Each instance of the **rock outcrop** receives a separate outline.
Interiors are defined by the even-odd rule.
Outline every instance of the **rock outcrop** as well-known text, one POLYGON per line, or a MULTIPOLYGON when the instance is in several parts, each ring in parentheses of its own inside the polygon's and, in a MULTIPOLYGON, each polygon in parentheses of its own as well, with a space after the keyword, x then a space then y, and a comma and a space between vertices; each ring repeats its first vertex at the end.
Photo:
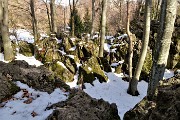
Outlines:
POLYGON ((63 89, 67 91, 70 89, 69 86, 64 83, 60 78, 56 76, 46 68, 44 66, 40 66, 38 67, 27 65, 29 64, 24 61, 13 61, 9 63, 5 63, 0 61, 0 74, 1 72, 3 76, 7 76, 8 75, 12 80, 13 81, 19 81, 26 84, 31 87, 32 87, 41 91, 44 91, 49 93, 53 92, 54 89, 58 87, 63 89))
POLYGON ((5 77, 3 74, 0 74, 0 104, 3 100, 4 99, 5 99, 12 96, 14 94, 20 90, 15 84, 11 81, 12 79, 8 73, 5 77))
POLYGON ((116 104, 112 103, 113 104, 110 104, 101 99, 99 100, 92 98, 87 94, 84 92, 80 90, 72 90, 70 94, 70 95, 69 99, 63 102, 58 103, 51 106, 50 108, 52 108, 57 109, 53 111, 53 113, 45 120, 120 120, 120 117, 118 116, 118 112, 116 104))

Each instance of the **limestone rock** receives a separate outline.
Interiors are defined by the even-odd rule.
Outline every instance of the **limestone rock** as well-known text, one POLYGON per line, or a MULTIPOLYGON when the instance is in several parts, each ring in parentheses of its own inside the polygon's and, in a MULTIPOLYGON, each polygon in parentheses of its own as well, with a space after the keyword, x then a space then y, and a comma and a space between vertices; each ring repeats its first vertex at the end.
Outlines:
POLYGON ((38 90, 43 91, 50 93, 54 91, 54 89, 58 87, 59 88, 63 88, 68 91, 69 90, 69 86, 64 83, 61 79, 54 75, 54 73, 50 72, 48 69, 43 66, 41 66, 37 67, 28 65, 29 64, 24 61, 13 61, 9 63, 5 63, 0 61, 0 73, 3 73, 3 75, 8 75, 12 76, 12 80, 15 81, 19 81, 26 84, 31 87, 38 90))
POLYGON ((96 76, 98 78, 100 82, 106 82, 108 80, 106 75, 105 75, 103 70, 101 68, 98 62, 98 59, 97 58, 93 56, 94 57, 90 57, 92 58, 85 60, 87 61, 84 61, 82 66, 80 66, 79 71, 79 80, 81 80, 81 78, 84 82, 91 83, 95 80, 96 76))
POLYGON ((31 43, 29 43, 25 41, 20 41, 18 44, 19 49, 19 53, 23 54, 24 55, 29 57, 34 55, 34 45, 31 43))
POLYGON ((118 113, 117 107, 114 103, 110 104, 101 99, 99 100, 92 98, 89 95, 82 91, 73 90, 73 91, 70 95, 69 99, 63 102, 62 102, 55 104, 52 106, 50 106, 57 109, 53 111, 53 113, 45 120, 120 120, 120 116, 119 118, 118 113))
POLYGON ((12 96, 14 94, 20 90, 19 87, 16 86, 11 80, 12 79, 7 77, 12 77, 8 74, 9 75, 5 76, 1 74, 0 75, 0 102, 1 104, 2 100, 12 96))

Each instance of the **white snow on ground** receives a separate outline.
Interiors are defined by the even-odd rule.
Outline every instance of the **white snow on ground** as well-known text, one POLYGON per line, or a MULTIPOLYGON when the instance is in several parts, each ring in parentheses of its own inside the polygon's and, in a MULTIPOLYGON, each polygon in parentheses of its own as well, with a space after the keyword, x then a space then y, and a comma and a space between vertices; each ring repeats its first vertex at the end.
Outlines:
MULTIPOLYGON (((30 57, 27 57, 21 54, 17 53, 15 57, 16 59, 14 60, 22 60, 26 61, 29 65, 35 65, 37 67, 41 65, 43 65, 40 61, 36 60, 34 56, 30 57)), ((2 61, 6 63, 8 63, 8 61, 5 61, 4 58, 4 54, 0 53, 0 61, 2 61)))
POLYGON ((46 108, 53 104, 61 101, 65 101, 67 99, 68 93, 66 93, 57 88, 50 94, 46 93, 48 92, 43 92, 37 91, 20 82, 15 83, 21 88, 21 91, 14 95, 14 99, 8 100, 8 101, 3 103, 5 106, 1 108, 0 109, 0 120, 44 120, 51 114, 53 110, 45 110, 46 108), (29 97, 24 97, 25 92, 24 94, 23 90, 27 90, 29 95, 29 97), (24 102, 29 99, 29 98, 33 101, 32 102, 28 104, 24 102), (33 117, 32 114, 33 112, 37 114, 37 115, 33 117))
POLYGON ((73 55, 65 55, 73 59, 76 57, 73 55))
POLYGON ((164 77, 164 79, 168 79, 174 76, 174 71, 166 69, 164 75, 163 79, 164 77))
POLYGON ((8 63, 8 61, 5 61, 4 58, 4 54, 0 53, 0 61, 2 61, 6 63, 8 63))
POLYGON ((66 67, 62 62, 58 61, 57 63, 63 67, 63 68, 68 69, 66 67))
POLYGON ((136 97, 132 96, 128 94, 127 95, 127 90, 129 83, 122 80, 123 74, 107 73, 109 79, 107 83, 101 83, 97 80, 96 80, 93 82, 94 86, 88 83, 85 83, 86 89, 83 90, 91 96, 91 97, 99 99, 101 98, 110 103, 116 103, 116 104, 118 108, 118 113, 121 118, 122 119, 125 113, 126 112, 130 109, 134 107, 138 102, 142 100, 144 96, 146 96, 147 89, 148 85, 147 83, 143 81, 139 82, 138 87, 138 89, 140 93, 140 95, 136 97))
POLYGON ((106 43, 104 43, 104 50, 108 52, 110 52, 110 48, 112 46, 106 43))
POLYGON ((40 61, 36 60, 34 56, 30 57, 25 56, 21 54, 17 53, 18 54, 14 57, 17 58, 14 60, 22 60, 26 61, 29 65, 35 65, 37 67, 41 65, 43 65, 40 61))
POLYGON ((124 60, 114 63, 111 64, 111 67, 115 67, 119 65, 120 64, 124 63, 124 60))
POLYGON ((71 48, 70 47, 69 51, 74 51, 76 48, 76 46, 75 46, 71 48))
MULTIPOLYGON (((17 39, 15 36, 11 35, 10 36, 11 41, 12 40, 17 40, 15 39, 20 40, 27 41, 29 43, 34 43, 34 36, 28 31, 24 29, 17 29, 19 30, 15 30, 15 32, 17 36, 17 39)), ((12 31, 11 29, 10 32, 12 31)))
MULTIPOLYGON (((128 110, 130 110, 131 109, 146 96, 147 92, 148 83, 144 81, 139 82, 138 84, 138 88, 140 95, 138 96, 132 96, 128 94, 127 95, 127 90, 129 83, 125 81, 122 80, 123 74, 118 74, 111 72, 109 73, 107 73, 108 78, 108 82, 106 83, 100 83, 97 78, 93 83, 94 86, 88 83, 85 83, 86 90, 85 88, 84 91, 92 97, 95 98, 99 99, 101 98, 110 103, 116 103, 116 104, 118 108, 118 113, 122 120, 124 115, 128 110)), ((77 85, 78 74, 76 74, 76 75, 73 82, 67 83, 71 88, 75 87, 75 88, 79 87, 77 85)), ((172 71, 167 71, 167 69, 165 74, 168 79, 174 75, 172 71)), ((120 63, 124 62, 122 61, 118 62, 120 63)))

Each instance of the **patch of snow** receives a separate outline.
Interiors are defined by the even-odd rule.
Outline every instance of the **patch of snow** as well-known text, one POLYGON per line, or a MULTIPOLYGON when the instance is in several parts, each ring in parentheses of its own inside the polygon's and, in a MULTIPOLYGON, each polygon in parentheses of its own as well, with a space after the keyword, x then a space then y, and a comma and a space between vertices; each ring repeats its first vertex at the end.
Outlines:
POLYGON ((87 68, 89 69, 87 70, 92 71, 92 68, 90 67, 87 68))
POLYGON ((104 50, 108 52, 110 52, 110 48, 112 46, 106 43, 104 43, 104 50))
POLYGON ((112 63, 111 66, 114 67, 118 66, 120 64, 124 63, 124 60, 114 63, 112 63))
POLYGON ((128 36, 127 34, 124 34, 118 37, 116 38, 119 40, 124 38, 128 36))
POLYGON ((76 46, 75 46, 71 48, 70 47, 69 51, 75 51, 76 50, 76 46))
POLYGON ((174 71, 166 69, 164 73, 164 77, 162 78, 167 79, 168 79, 174 76, 174 71))
POLYGON ((4 54, 2 53, 0 53, 0 61, 7 63, 9 63, 9 61, 5 61, 4 58, 4 54))
POLYGON ((74 77, 74 81, 72 82, 67 82, 66 84, 70 86, 70 88, 78 88, 77 81, 78 83, 79 71, 79 67, 83 64, 77 63, 76 63, 78 71, 77 69, 77 72, 74 77))
POLYGON ((101 99, 101 98, 110 103, 116 103, 116 104, 118 108, 118 113, 121 118, 122 119, 125 113, 132 108, 146 96, 147 91, 148 83, 142 81, 138 83, 138 89, 140 93, 140 95, 138 96, 132 96, 128 94, 127 95, 127 90, 129 83, 122 80, 122 78, 123 74, 109 73, 107 73, 108 77, 109 78, 107 83, 101 83, 97 80, 96 80, 93 82, 94 86, 88 83, 85 83, 86 89, 83 90, 90 95, 90 96, 94 98, 101 99))
POLYGON ((0 109, 0 120, 44 120, 51 114, 53 110, 52 109, 48 110, 46 110, 46 107, 48 107, 53 104, 61 101, 65 101, 67 99, 68 93, 66 93, 62 91, 58 88, 54 90, 55 91, 50 94, 46 93, 48 92, 43 92, 37 91, 24 84, 20 82, 16 82, 17 86, 18 86, 22 89, 26 89, 30 95, 31 99, 32 97, 32 102, 28 104, 24 103, 28 98, 27 97, 23 97, 24 92, 22 90, 16 94, 14 96, 15 99, 12 99, 3 103, 5 106, 1 108, 0 109), (34 112, 38 115, 34 117, 30 113, 34 112))
POLYGON ((57 63, 63 67, 63 68, 67 69, 65 65, 63 63, 58 61, 57 63))
MULTIPOLYGON (((16 31, 15 29, 16 36, 17 34, 17 40, 27 41, 29 43, 34 43, 34 37, 28 30, 22 29, 17 29, 16 31)), ((12 35, 10 35, 10 39, 12 40, 16 40, 16 37, 12 35)), ((12 31, 11 29, 10 32, 12 31)))
POLYGON ((25 56, 21 54, 17 53, 18 54, 14 57, 17 58, 14 60, 22 60, 26 61, 29 65, 35 65, 37 67, 41 65, 43 65, 40 61, 36 60, 34 56, 30 57, 25 56))
POLYGON ((65 55, 73 59, 76 57, 73 55, 65 55))
POLYGON ((75 41, 77 39, 75 38, 69 38, 73 41, 75 41))

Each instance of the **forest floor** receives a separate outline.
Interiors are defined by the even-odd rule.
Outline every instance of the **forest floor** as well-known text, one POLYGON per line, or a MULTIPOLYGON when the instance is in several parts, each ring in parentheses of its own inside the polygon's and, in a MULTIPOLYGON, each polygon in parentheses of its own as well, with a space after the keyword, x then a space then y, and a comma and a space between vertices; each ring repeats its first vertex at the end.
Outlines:
MULTIPOLYGON (((21 87, 21 91, 14 95, 12 99, 5 101, 3 107, 0 107, 0 120, 25 120, 23 119, 30 120, 43 120, 52 113, 53 110, 46 110, 46 106, 47 107, 57 102, 66 100, 68 97, 68 93, 64 92, 59 89, 55 89, 53 93, 49 94, 45 92, 40 92, 28 87, 27 85, 20 82, 16 82, 17 86, 21 87), (23 96, 25 93, 29 93, 32 100, 26 98, 23 96), (26 102, 29 102, 28 100, 30 100, 30 104, 26 104, 26 102)), ((85 83, 85 87, 84 91, 92 97, 98 99, 102 98, 104 100, 109 102, 110 103, 114 103, 117 105, 118 109, 118 113, 121 118, 122 119, 124 115, 127 111, 131 109, 146 96, 147 91, 148 83, 144 81, 143 80, 139 82, 138 87, 140 94, 139 96, 132 96, 128 94, 127 95, 128 82, 122 80, 123 74, 115 74, 113 68, 112 69, 113 72, 105 73, 108 77, 108 81, 105 83, 101 83, 97 80, 94 81, 92 85, 88 83, 85 83)), ((38 61, 33 57, 27 57, 23 55, 18 53, 16 57, 16 60, 24 60, 30 65, 34 65, 39 66, 43 64, 39 61, 38 61)), ((74 82, 68 83, 67 83, 71 88, 76 87, 74 88, 78 88, 77 82, 78 74, 74 76, 74 82)), ((175 75, 173 71, 166 70, 164 76, 165 79, 169 78, 175 75)), ((1 54, 0 52, 0 61, 4 61, 2 52, 1 54)))

